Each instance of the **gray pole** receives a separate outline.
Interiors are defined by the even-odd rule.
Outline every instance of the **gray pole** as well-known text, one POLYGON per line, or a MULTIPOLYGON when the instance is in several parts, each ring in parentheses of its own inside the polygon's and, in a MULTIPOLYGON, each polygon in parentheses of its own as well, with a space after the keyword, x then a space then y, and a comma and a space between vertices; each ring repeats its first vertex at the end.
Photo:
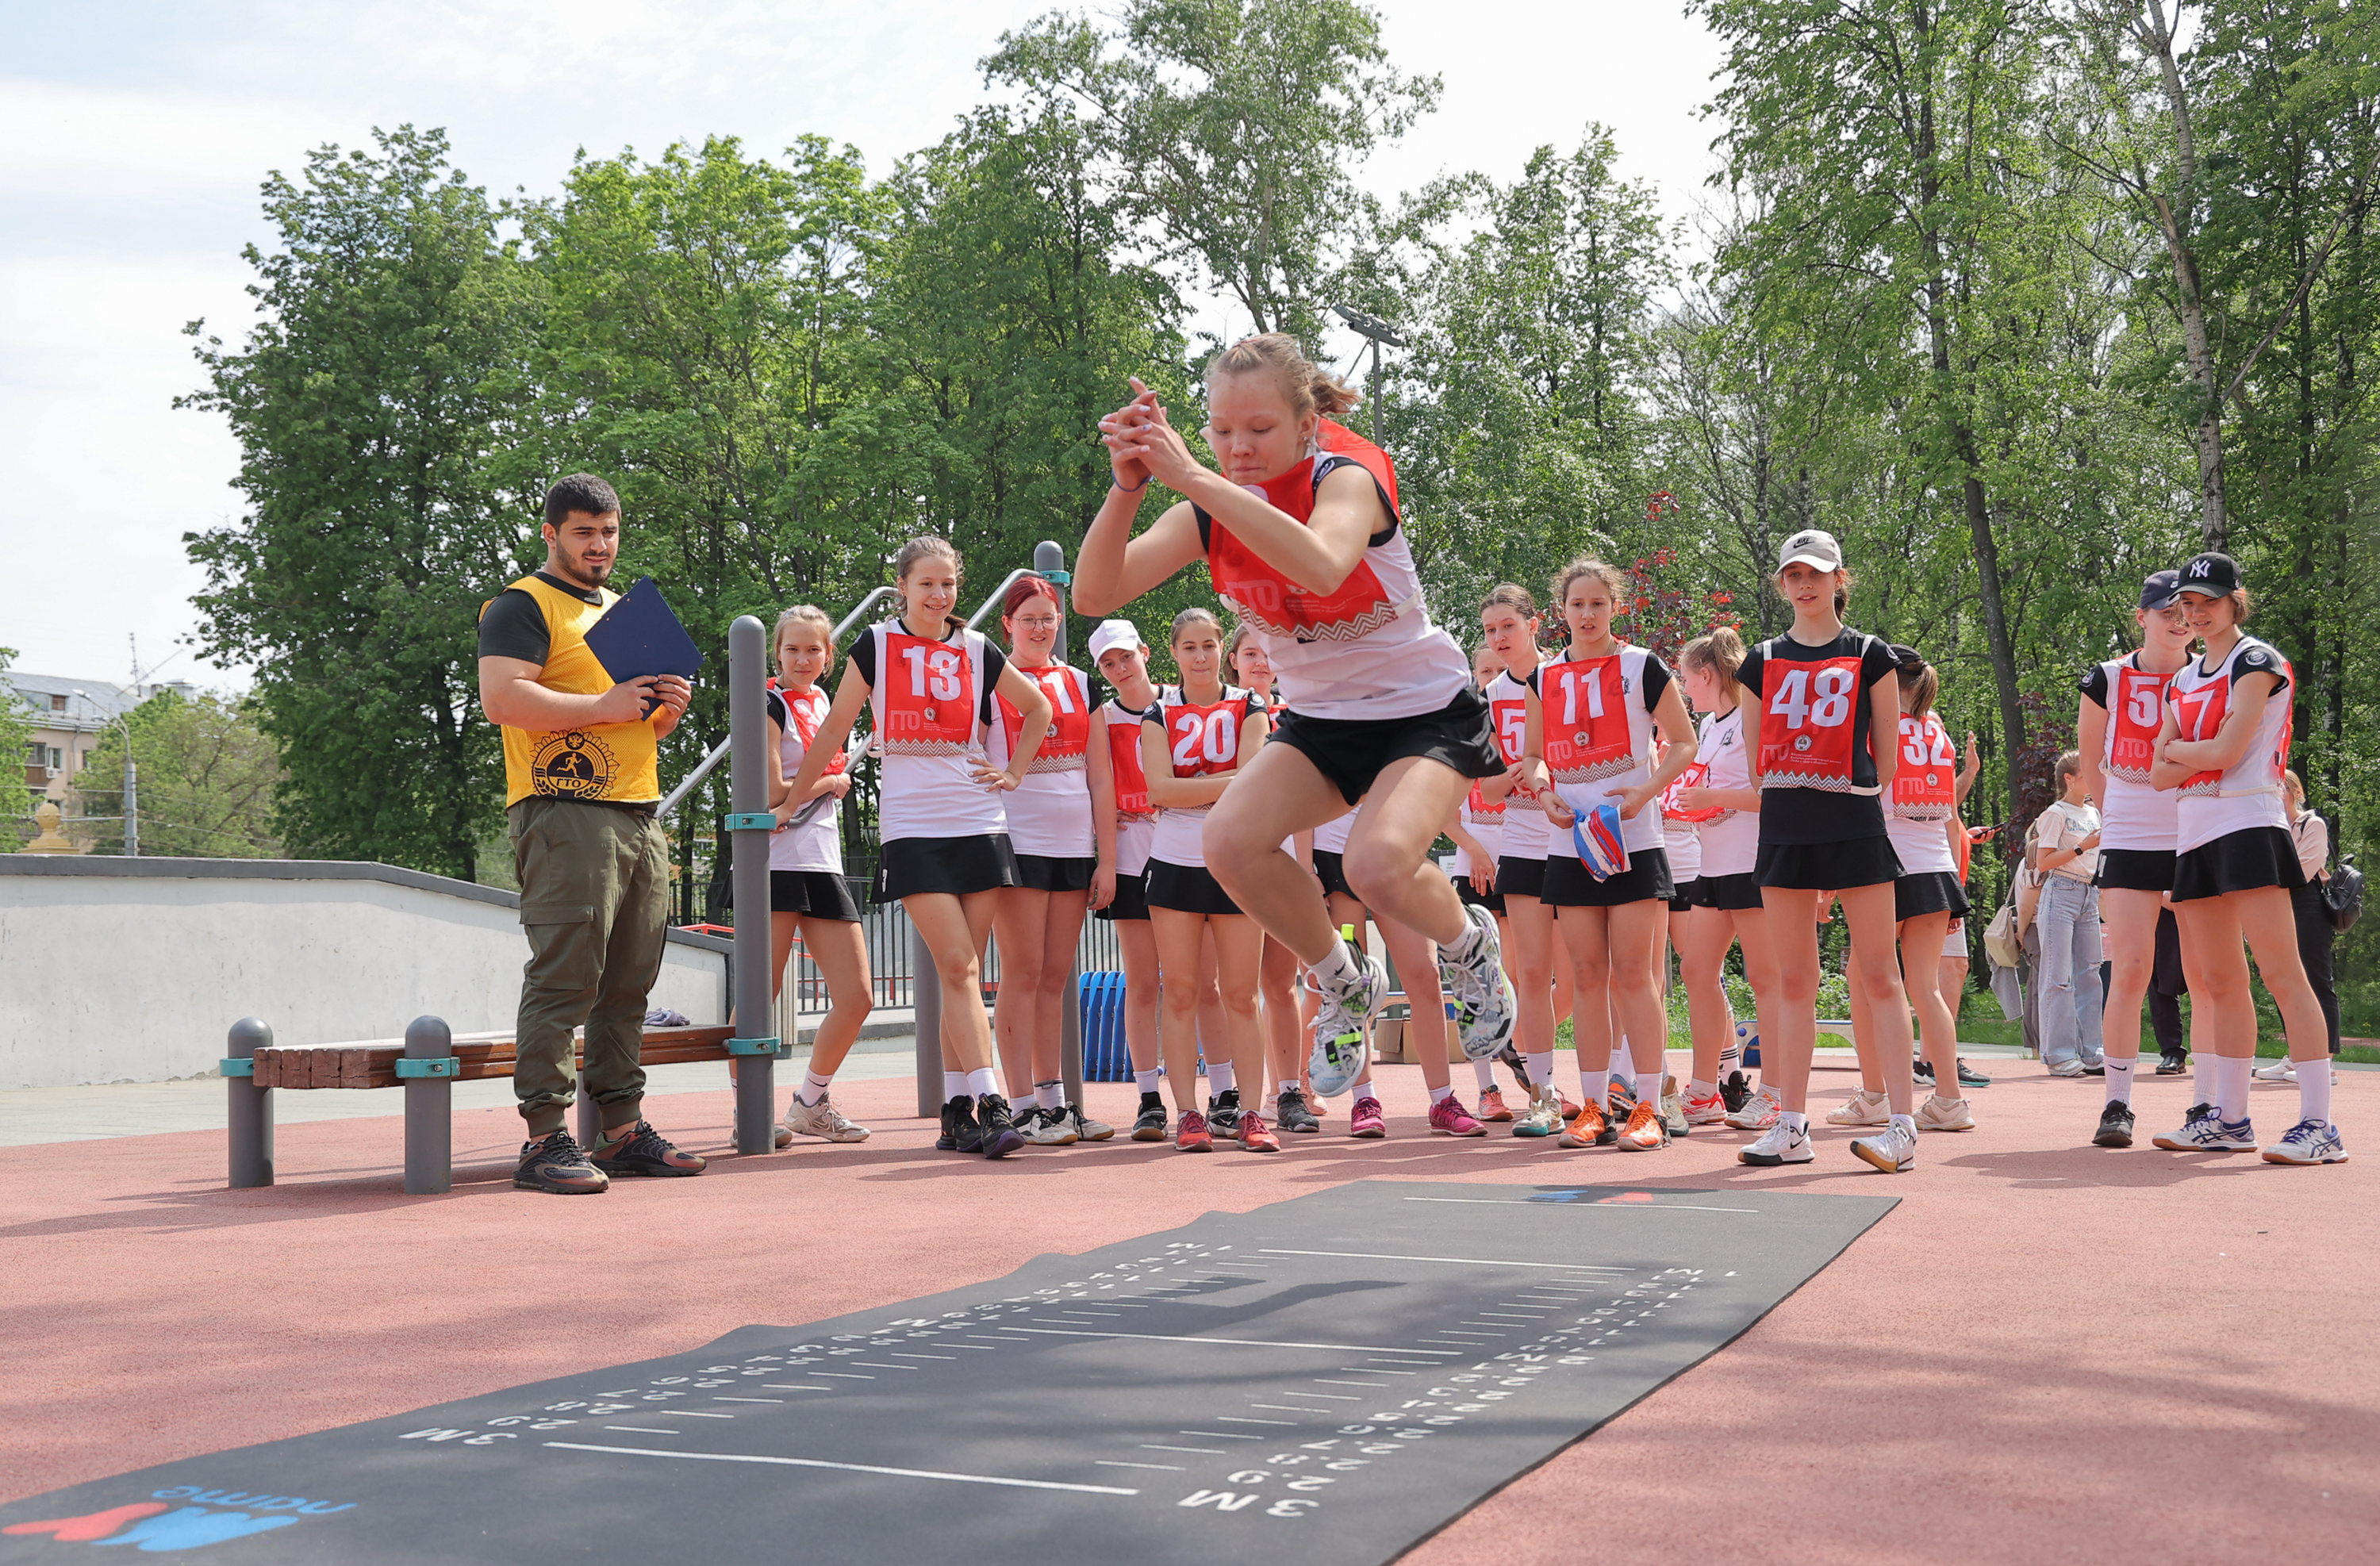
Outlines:
MULTIPOLYGON (((452 1146, 452 1081, 445 1075, 411 1075, 400 1065, 405 1099, 405 1193, 408 1195, 443 1195, 451 1190, 452 1146)), ((453 1056, 451 1029, 443 1020, 431 1014, 416 1018, 406 1030, 404 1061, 447 1062, 453 1056)))
MULTIPOLYGON (((1083 1094, 1081 980, 1078 938, 1076 959, 1070 966, 1066 993, 1062 999, 1062 1090, 1067 1103, 1081 1104, 1083 1094)), ((1062 586, 1070 585, 1063 548, 1053 540, 1042 540, 1034 548, 1035 571, 1062 586)), ((1062 603, 1053 656, 1063 662, 1067 649, 1066 609, 1062 603)))
POLYGON ((128 723, 126 727, 127 751, 124 772, 123 810, 125 832, 125 853, 128 857, 140 856, 137 792, 137 768, 131 750, 131 736, 128 723))
POLYGON ((737 1037, 729 1046, 736 1058, 735 1146, 740 1154, 761 1154, 773 1150, 773 1064, 781 1041, 772 1036, 769 853, 773 817, 769 807, 762 622, 747 614, 735 620, 729 631, 730 689, 732 877, 735 908, 734 1021, 737 1037))
POLYGON ((228 1032, 226 1063, 248 1062, 250 1074, 236 1074, 226 1069, 229 1186, 234 1189, 270 1186, 274 1183, 273 1125, 271 1090, 254 1086, 252 1062, 256 1050, 272 1048, 273 1036, 270 1026, 259 1019, 248 1016, 233 1024, 228 1032))
POLYGON ((943 1101, 940 1093, 944 1067, 941 1045, 941 993, 939 971, 930 952, 913 926, 908 926, 908 944, 912 971, 917 1111, 921 1117, 937 1118, 943 1101))

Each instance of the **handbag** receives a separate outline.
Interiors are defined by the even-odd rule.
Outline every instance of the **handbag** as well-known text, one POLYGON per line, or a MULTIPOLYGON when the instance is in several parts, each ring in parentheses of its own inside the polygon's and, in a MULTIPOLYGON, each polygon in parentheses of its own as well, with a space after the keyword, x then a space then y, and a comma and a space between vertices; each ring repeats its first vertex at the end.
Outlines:
POLYGON ((2349 857, 2342 858, 2339 864, 2320 884, 2319 891, 2326 917, 2334 931, 2343 933, 2351 929, 2360 917, 2363 904, 2364 877, 2349 857))
POLYGON ((2020 967, 2022 960, 2022 926, 2019 923, 2016 904, 2011 901, 2002 904, 1985 931, 1984 945, 1988 958, 1997 968, 2013 969, 2020 967))

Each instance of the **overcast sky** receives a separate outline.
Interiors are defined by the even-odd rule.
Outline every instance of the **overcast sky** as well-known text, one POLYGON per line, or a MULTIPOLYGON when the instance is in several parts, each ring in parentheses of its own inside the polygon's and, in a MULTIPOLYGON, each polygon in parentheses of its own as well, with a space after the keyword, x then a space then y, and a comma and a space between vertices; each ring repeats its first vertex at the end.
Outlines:
MULTIPOLYGON (((956 115, 986 95, 976 66, 1001 32, 1051 8, 1040 0, 832 0, 806 5, 650 0, 333 0, 56 6, 8 0, 0 15, 0 463, 12 493, 0 516, 8 589, 0 593, 0 645, 17 648, 20 671, 126 680, 136 634, 142 665, 206 684, 244 684, 181 649, 197 622, 188 599, 202 585, 180 536, 237 516, 237 450, 220 419, 170 407, 198 382, 183 323, 203 316, 212 332, 236 341, 250 315, 242 245, 266 242, 256 188, 268 169, 296 170, 310 146, 366 142, 373 126, 444 126, 460 168, 497 191, 552 192, 577 148, 601 156, 723 132, 769 155, 808 131, 858 146, 873 171, 942 136, 956 115)), ((1380 0, 1389 50, 1401 68, 1443 78, 1441 108, 1364 171, 1366 184, 1388 195, 1463 168, 1512 178, 1536 145, 1573 146, 1590 118, 1615 128, 1624 174, 1657 184, 1672 215, 1687 216, 1703 197, 1713 125, 1698 117, 1718 52, 1676 1, 1475 4, 1455 0, 1380 0)))

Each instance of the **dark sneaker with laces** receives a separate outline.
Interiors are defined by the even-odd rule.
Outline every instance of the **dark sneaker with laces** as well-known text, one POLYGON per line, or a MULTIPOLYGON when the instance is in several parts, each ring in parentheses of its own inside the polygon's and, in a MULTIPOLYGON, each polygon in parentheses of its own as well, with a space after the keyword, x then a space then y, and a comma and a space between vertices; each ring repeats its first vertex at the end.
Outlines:
POLYGON ((1002 1158, 1026 1145, 1026 1137, 1015 1128, 1008 1101, 999 1094, 986 1094, 978 1099, 976 1117, 978 1128, 978 1150, 988 1159, 1002 1158))
POLYGON ((973 1154, 980 1151, 980 1133, 974 1112, 974 1100, 966 1096, 957 1096, 946 1102, 941 1110, 941 1134, 935 1144, 936 1149, 973 1154))
POLYGON ((1206 1118, 1213 1135, 1235 1137, 1242 1106, 1238 1093, 1236 1088, 1211 1097, 1206 1118))
POLYGON ((1293 1133, 1318 1133, 1321 1128, 1319 1120, 1313 1113, 1303 1090, 1295 1086, 1282 1088, 1276 1100, 1276 1124, 1280 1130, 1293 1133))
POLYGON ((1912 1059, 1912 1070, 1913 1081, 1921 1085, 1933 1085, 1935 1081, 1935 1074, 1930 1062, 1921 1057, 1912 1059))
POLYGON ((2155 1074, 2161 1075, 2181 1075, 2187 1069, 2187 1054, 2183 1051, 2162 1051, 2155 1074))
POLYGON ((1169 1118, 1161 1095, 1154 1092, 1141 1094, 1136 1116, 1131 1133, 1132 1140, 1142 1142, 1154 1142, 1167 1140, 1169 1118))
POLYGON ((589 1160, 595 1168, 609 1177, 684 1177, 700 1173, 706 1167, 706 1159, 677 1148, 641 1119, 619 1138, 600 1144, 590 1152, 589 1160))
POLYGON ((556 1131, 541 1137, 533 1138, 524 1144, 513 1183, 516 1188, 566 1195, 601 1193, 609 1187, 609 1176, 592 1164, 568 1131, 556 1131))
POLYGON ((1727 1113, 1731 1115, 1740 1111, 1752 1096, 1753 1088, 1742 1070, 1735 1070, 1719 1085, 1720 1096, 1727 1113))
POLYGON ((2130 1104, 2120 1101, 2110 1101, 2106 1104, 2093 1140, 2095 1146, 2117 1148, 2132 1146, 2135 1118, 2130 1104))
POLYGON ((1500 1050, 1496 1058, 1506 1066, 1515 1080, 1524 1098, 1533 1095, 1535 1086, 1528 1074, 1524 1057, 1514 1045, 1508 1043, 1500 1050))
POLYGON ((1992 1085, 1992 1079, 1973 1070, 1962 1058, 1957 1061, 1959 1083, 1961 1088, 1977 1088, 1987 1087, 1992 1085))

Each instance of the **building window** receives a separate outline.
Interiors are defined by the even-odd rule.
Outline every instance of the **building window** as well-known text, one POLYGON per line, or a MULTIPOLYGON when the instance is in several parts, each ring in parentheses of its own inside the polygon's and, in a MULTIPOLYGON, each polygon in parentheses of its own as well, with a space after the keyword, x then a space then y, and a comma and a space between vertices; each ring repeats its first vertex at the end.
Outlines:
POLYGON ((49 698, 51 710, 57 712, 63 712, 67 710, 68 698, 65 694, 52 694, 49 698))

